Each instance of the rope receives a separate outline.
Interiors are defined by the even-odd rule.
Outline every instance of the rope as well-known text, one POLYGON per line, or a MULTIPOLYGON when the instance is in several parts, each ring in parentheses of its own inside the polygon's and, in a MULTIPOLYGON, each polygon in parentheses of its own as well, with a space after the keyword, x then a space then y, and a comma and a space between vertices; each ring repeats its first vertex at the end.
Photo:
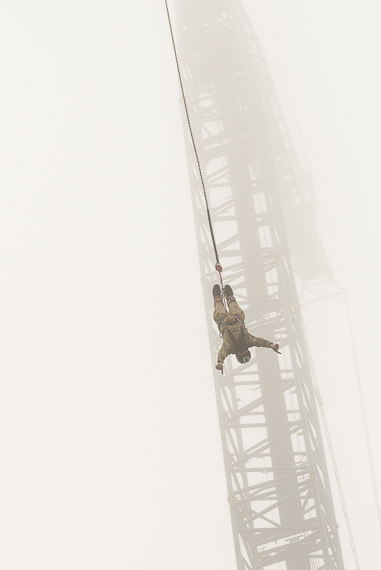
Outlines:
POLYGON ((359 368, 357 354, 352 322, 347 293, 344 291, 344 296, 348 322, 351 344, 353 360, 354 361, 355 373, 359 395, 362 414, 363 424, 367 445, 368 457, 371 473, 374 497, 378 520, 378 525, 381 538, 381 512, 377 486, 376 477, 374 466, 372 448, 369 434, 367 418, 364 401, 362 387, 362 383, 359 368))
POLYGON ((174 52, 178 74, 185 110, 190 134, 196 158, 201 182, 205 201, 209 226, 214 250, 216 259, 215 269, 219 272, 221 284, 223 289, 223 283, 221 274, 222 270, 220 263, 213 230, 211 218, 207 196, 199 158, 194 138, 189 115, 181 74, 177 53, 169 10, 167 0, 165 2, 168 19, 174 52))
POLYGON ((318 387, 315 387, 315 391, 320 410, 331 459, 335 477, 340 499, 345 521, 352 552, 356 569, 356 570, 360 570, 360 566, 356 549, 352 530, 344 496, 336 460, 329 431, 322 399, 318 387))
POLYGON ((305 337, 306 339, 312 378, 312 382, 315 390, 316 398, 320 411, 322 420, 330 455, 339 495, 346 526, 356 570, 361 570, 359 562, 351 526, 341 482, 330 434, 324 408, 323 400, 320 393, 318 381, 313 363, 310 349, 307 337, 305 337))

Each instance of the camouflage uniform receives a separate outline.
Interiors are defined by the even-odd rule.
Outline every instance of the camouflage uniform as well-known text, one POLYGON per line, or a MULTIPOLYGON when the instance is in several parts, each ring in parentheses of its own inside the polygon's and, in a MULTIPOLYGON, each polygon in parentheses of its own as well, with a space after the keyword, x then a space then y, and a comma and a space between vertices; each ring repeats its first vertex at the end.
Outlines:
POLYGON ((213 316, 214 321, 216 322, 223 338, 223 345, 218 354, 217 361, 222 363, 229 354, 234 354, 247 350, 252 346, 269 348, 272 342, 252 335, 248 332, 244 324, 245 315, 243 311, 239 306, 234 297, 229 297, 228 300, 229 313, 227 312, 223 303, 221 297, 215 297, 215 310, 213 316))

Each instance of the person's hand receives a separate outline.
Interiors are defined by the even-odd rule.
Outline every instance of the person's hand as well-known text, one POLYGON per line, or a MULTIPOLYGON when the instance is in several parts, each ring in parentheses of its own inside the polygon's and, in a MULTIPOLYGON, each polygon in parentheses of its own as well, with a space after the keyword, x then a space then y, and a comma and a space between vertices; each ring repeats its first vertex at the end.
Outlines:
POLYGON ((282 354, 279 351, 279 344, 275 344, 271 343, 269 346, 269 348, 270 348, 279 354, 282 354))
POLYGON ((215 366, 217 370, 220 370, 223 375, 223 364, 222 362, 218 362, 216 366, 215 366))

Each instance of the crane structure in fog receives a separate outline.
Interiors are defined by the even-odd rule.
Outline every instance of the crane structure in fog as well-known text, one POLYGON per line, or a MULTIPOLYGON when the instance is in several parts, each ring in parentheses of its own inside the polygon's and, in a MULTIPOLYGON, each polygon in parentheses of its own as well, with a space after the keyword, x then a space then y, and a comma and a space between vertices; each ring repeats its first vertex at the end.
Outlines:
MULTIPOLYGON (((280 344, 282 356, 259 348, 249 363, 240 365, 231 357, 227 358, 224 376, 216 370, 214 378, 237 566, 237 570, 344 570, 343 562, 321 434, 308 350, 295 280, 299 279, 304 291, 318 297, 321 283, 325 292, 332 281, 331 271, 315 227, 314 196, 309 177, 304 173, 292 143, 258 39, 240 0, 175 0, 178 56, 190 119, 204 178, 224 280, 232 286, 238 302, 245 309, 248 332, 280 344)), ((211 290, 217 278, 205 204, 195 154, 189 138, 188 125, 184 119, 189 170, 212 358, 214 363, 221 341, 212 319, 213 300, 211 290)))

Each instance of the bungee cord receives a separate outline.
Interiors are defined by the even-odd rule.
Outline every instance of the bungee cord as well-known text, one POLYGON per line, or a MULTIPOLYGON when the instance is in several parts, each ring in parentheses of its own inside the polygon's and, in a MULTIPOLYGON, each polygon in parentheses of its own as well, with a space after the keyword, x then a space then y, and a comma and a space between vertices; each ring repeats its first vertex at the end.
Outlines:
POLYGON ((188 110, 181 74, 173 31, 167 0, 165 0, 166 9, 173 47, 176 63, 180 85, 187 121, 198 168, 199 174, 204 196, 209 226, 214 250, 216 261, 215 268, 219 273, 219 274, 222 289, 223 288, 222 271, 222 267, 220 263, 211 219, 208 200, 206 192, 205 185, 200 162, 194 137, 188 110))

